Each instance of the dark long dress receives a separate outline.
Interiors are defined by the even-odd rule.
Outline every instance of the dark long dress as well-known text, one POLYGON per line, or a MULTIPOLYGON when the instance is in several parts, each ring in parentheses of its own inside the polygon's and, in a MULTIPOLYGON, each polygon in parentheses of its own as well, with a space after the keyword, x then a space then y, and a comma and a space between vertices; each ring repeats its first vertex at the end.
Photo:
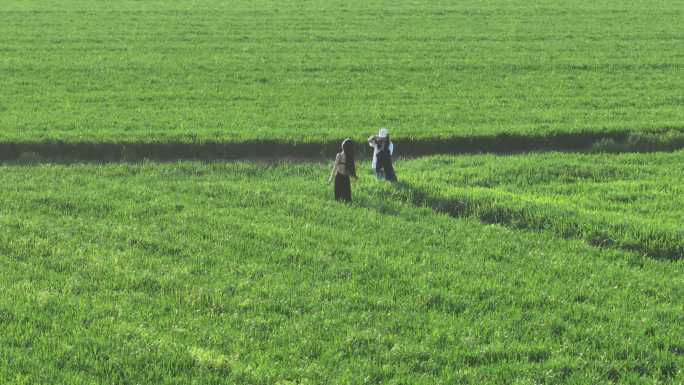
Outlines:
POLYGON ((344 175, 336 172, 335 181, 335 199, 339 201, 348 202, 352 202, 351 188, 351 184, 349 175, 344 175))
POLYGON ((377 153, 376 174, 384 170, 384 175, 385 179, 392 182, 396 182, 397 180, 395 172, 392 163, 391 155, 388 148, 382 150, 377 153))

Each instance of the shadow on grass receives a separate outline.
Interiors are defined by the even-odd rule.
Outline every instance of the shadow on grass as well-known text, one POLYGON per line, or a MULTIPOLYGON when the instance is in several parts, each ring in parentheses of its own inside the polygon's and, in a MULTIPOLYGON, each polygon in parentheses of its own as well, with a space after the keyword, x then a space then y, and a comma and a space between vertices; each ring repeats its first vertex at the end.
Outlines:
POLYGON ((611 248, 638 253, 657 260, 681 260, 684 254, 684 232, 676 229, 651 229, 642 228, 637 224, 627 228, 620 224, 584 216, 571 209, 550 204, 541 204, 515 201, 513 195, 509 201, 486 196, 476 197, 463 195, 450 197, 441 196, 422 189, 406 181, 399 181, 388 186, 383 186, 375 193, 392 195, 387 199, 371 199, 359 203, 360 207, 372 208, 385 215, 400 215, 400 209, 392 206, 391 201, 398 200, 416 207, 422 207, 457 218, 464 217, 474 218, 486 224, 495 224, 517 229, 537 231, 548 231, 563 238, 581 240, 595 247, 611 248))
MULTIPOLYGON (((139 142, 128 143, 86 142, 81 143, 61 142, 10 142, 0 143, 0 161, 29 164, 40 163, 107 162, 137 162, 145 160, 162 161, 195 160, 209 161, 226 160, 290 160, 299 161, 328 159, 339 147, 339 140, 307 142, 293 142, 274 140, 256 140, 236 143, 218 142, 187 143, 139 142)), ((605 133, 589 132, 565 133, 551 133, 542 135, 522 134, 503 134, 487 136, 470 136, 439 138, 395 138, 401 149, 401 156, 408 157, 442 154, 464 154, 483 153, 508 154, 549 151, 598 152, 637 152, 672 151, 684 148, 684 129, 671 128, 658 131, 643 132, 618 131, 605 133)), ((364 142, 363 138, 355 138, 360 143, 364 142)), ((360 159, 368 156, 362 152, 360 159)))

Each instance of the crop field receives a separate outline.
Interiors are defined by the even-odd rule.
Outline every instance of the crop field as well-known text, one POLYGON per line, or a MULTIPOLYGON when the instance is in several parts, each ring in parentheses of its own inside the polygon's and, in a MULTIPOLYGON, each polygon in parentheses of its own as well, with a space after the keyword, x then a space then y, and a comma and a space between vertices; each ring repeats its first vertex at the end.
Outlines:
POLYGON ((0 385, 295 384, 511 384, 684 384, 684 22, 684 2, 665 0, 431 1, 337 0, 1 0, 0 5, 0 385), (353 183, 353 204, 335 203, 327 177, 341 139, 355 139, 359 180, 353 183), (370 169, 366 137, 387 126, 396 145, 397 183, 378 181, 370 169))
POLYGON ((414 201, 427 204, 456 215, 471 215, 490 223, 501 223, 517 227, 550 230, 561 236, 579 238, 599 246, 613 246, 645 253, 656 258, 684 258, 684 151, 674 153, 597 155, 559 153, 533 154, 514 156, 472 156, 464 157, 448 156, 428 157, 402 163, 403 180, 410 186, 396 192, 414 201))
MULTIPOLYGON (((0 382, 11 384, 185 384, 389 383, 394 384, 475 383, 631 384, 650 383, 675 384, 684 382, 684 267, 681 260, 661 260, 631 251, 591 246, 581 240, 563 239, 551 231, 526 231, 443 214, 398 198, 409 185, 381 186, 365 171, 354 187, 355 203, 349 206, 333 202, 326 181, 329 165, 229 163, 144 163, 136 165, 0 166, 0 352, 0 382)), ((436 164, 448 171, 435 184, 466 183, 510 188, 518 185, 524 194, 569 196, 560 186, 570 178, 579 178, 581 159, 569 157, 563 167, 568 173, 554 172, 557 155, 537 156, 541 175, 524 172, 529 163, 517 158, 472 157, 459 161, 445 157, 400 162, 407 183, 418 184, 416 175, 436 164), (520 180, 506 179, 503 167, 522 168, 520 180), (536 177, 550 179, 548 192, 534 186, 536 177), (478 163, 484 176, 467 176, 478 163)), ((656 179, 649 167, 681 159, 680 155, 627 156, 614 161, 597 156, 584 170, 583 179, 603 175, 616 186, 616 163, 625 164, 624 179, 642 172, 646 187, 656 179)), ((629 215, 639 209, 625 202, 615 205, 580 199, 583 208, 619 211, 629 215)), ((578 183, 580 191, 592 192, 599 182, 578 183)), ((676 217, 665 210, 676 202, 662 202, 666 222, 676 217)), ((625 181, 624 195, 634 191, 625 181)))
POLYGON ((267 140, 309 143, 336 141, 346 135, 360 140, 381 125, 391 127, 396 140, 510 136, 543 137, 561 134, 667 132, 683 132, 684 4, 676 1, 503 1, 329 1, 187 1, 3 0, 0 6, 0 143, 66 142, 71 143, 238 143, 267 140))

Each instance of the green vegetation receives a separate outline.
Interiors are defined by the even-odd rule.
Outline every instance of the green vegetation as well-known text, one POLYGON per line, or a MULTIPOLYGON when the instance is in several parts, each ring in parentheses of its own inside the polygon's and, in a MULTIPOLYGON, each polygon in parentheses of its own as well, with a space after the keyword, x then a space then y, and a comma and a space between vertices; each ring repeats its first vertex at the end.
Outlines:
POLYGON ((684 3, 669 1, 596 1, 574 0, 536 2, 499 0, 487 2, 329 1, 182 1, 4 0, 0 8, 0 143, 63 141, 71 143, 189 143, 208 142, 237 143, 270 138, 282 142, 326 143, 348 135, 360 139, 379 126, 390 126, 397 139, 434 139, 512 135, 534 138, 557 134, 573 134, 681 130, 684 119, 682 37, 684 33, 684 3))
MULTIPOLYGON (((351 207, 331 201, 331 188, 324 183, 329 165, 255 164, 144 163, 139 165, 1 166, 0 176, 0 382, 4 384, 213 384, 512 383, 595 384, 682 383, 684 379, 684 266, 681 261, 657 260, 627 251, 595 248, 579 241, 559 239, 550 232, 528 232, 452 217, 405 203, 386 193, 393 190, 363 172, 354 192, 356 200, 351 207)), ((496 170, 518 158, 472 157, 460 162, 445 158, 400 163, 403 177, 413 180, 432 165, 451 169, 437 182, 454 181, 459 173, 471 184, 506 184, 496 170), (477 163, 484 173, 480 178, 467 171, 477 163)), ((617 171, 607 158, 595 157, 584 177, 649 174, 649 164, 682 159, 680 155, 650 157, 643 166, 637 157, 618 158, 627 171, 617 171), (595 171, 603 161, 608 171, 595 171)), ((552 182, 578 178, 582 158, 569 158, 567 174, 554 173, 549 164, 554 156, 537 156, 541 176, 552 182)), ((666 210, 676 204, 662 201, 657 208, 665 221, 676 218, 666 210)), ((548 194, 567 195, 556 183, 550 183, 548 194)), ((625 181, 618 190, 628 197, 635 190, 625 181)), ((619 202, 628 214, 638 208, 619 202)), ((604 208, 614 194, 595 204, 604 208)), ((506 183, 525 186, 511 176, 506 183)))
POLYGON ((512 156, 429 157, 403 163, 402 177, 410 186, 399 190, 399 194, 409 197, 415 202, 423 203, 442 211, 457 215, 472 215, 486 222, 506 224, 524 228, 547 229, 565 237, 578 237, 600 246, 614 246, 644 253, 657 258, 682 258, 684 254, 684 180, 684 152, 668 153, 610 155, 606 154, 584 155, 561 153, 535 154, 512 156))
POLYGON ((330 156, 343 136, 362 140, 381 126, 389 126, 401 156, 449 152, 561 150, 626 151, 668 151, 684 148, 683 3, 663 0, 605 1, 372 1, 66 0, 3 0, 0 6, 0 163, 0 170, 0 384, 613 384, 684 384, 684 152, 616 155, 555 153, 513 156, 432 157, 398 161, 399 184, 378 183, 365 171, 354 188, 353 205, 334 203, 326 164, 254 163, 152 163, 147 160, 330 156), (41 161, 126 161, 140 164, 50 165, 41 161))

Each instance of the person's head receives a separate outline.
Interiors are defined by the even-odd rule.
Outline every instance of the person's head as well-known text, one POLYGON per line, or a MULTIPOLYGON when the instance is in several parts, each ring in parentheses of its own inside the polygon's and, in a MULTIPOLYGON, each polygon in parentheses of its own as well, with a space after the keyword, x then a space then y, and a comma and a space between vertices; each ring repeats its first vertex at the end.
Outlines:
POLYGON ((347 138, 342 142, 341 147, 342 151, 345 156, 345 167, 348 175, 352 176, 356 176, 355 170, 354 153, 354 147, 352 139, 347 138))
POLYGON ((381 147, 379 148, 384 149, 388 146, 390 141, 389 134, 388 130, 385 128, 381 128, 379 131, 377 138, 378 138, 377 142, 381 147))

